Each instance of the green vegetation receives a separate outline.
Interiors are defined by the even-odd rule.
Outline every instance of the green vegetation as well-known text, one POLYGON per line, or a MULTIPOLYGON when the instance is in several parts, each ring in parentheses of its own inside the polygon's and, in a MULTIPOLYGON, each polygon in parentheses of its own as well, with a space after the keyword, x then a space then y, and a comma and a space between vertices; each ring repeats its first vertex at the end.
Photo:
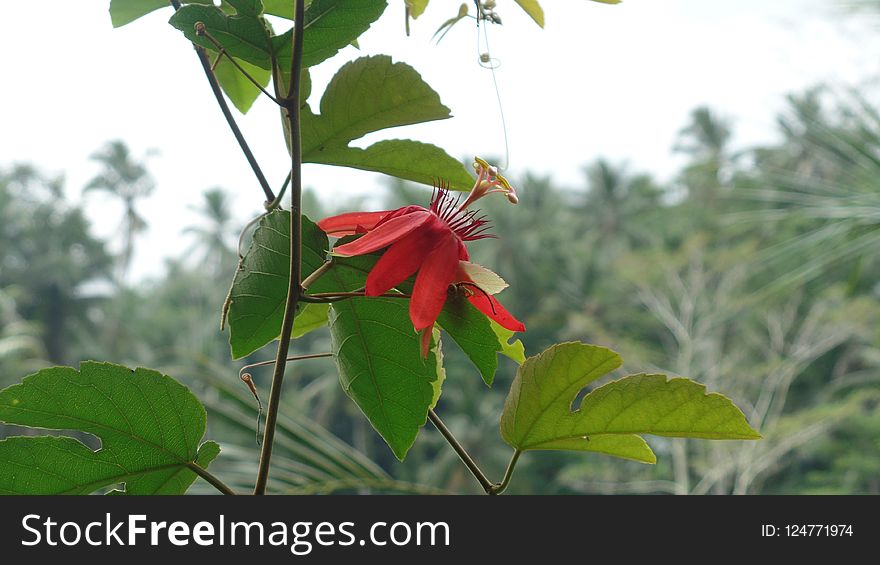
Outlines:
MULTIPOLYGON (((880 369, 877 322, 880 317, 880 113, 860 97, 835 98, 819 89, 794 97, 778 120, 782 142, 738 152, 729 143, 736 126, 705 107, 695 110, 676 147, 690 161, 669 185, 600 158, 586 167, 583 187, 558 187, 552 179, 515 171, 520 207, 489 201, 484 207, 502 238, 473 244, 474 262, 490 265, 510 283, 503 301, 529 328, 520 338, 531 356, 558 342, 579 341, 604 345, 624 353, 626 374, 642 373, 601 389, 618 363, 601 347, 578 353, 556 348, 553 355, 589 356, 600 367, 590 375, 592 394, 579 392, 585 382, 574 382, 557 404, 523 410, 502 420, 503 441, 496 426, 519 365, 500 356, 492 388, 487 388, 484 355, 464 337, 459 350, 454 318, 442 318, 446 378, 438 407, 450 429, 490 476, 501 477, 511 453, 504 440, 521 449, 582 449, 648 461, 656 452, 657 465, 569 452, 523 453, 508 493, 879 493, 880 369), (570 408, 595 405, 614 396, 680 385, 651 378, 657 372, 686 376, 728 396, 765 439, 759 442, 708 442, 674 438, 673 423, 641 414, 610 426, 597 408, 578 416, 570 408), (571 436, 593 433, 594 443, 549 435, 561 421, 572 428, 571 436)), ((100 189, 124 202, 121 248, 95 238, 81 208, 65 200, 61 180, 45 177, 30 165, 6 164, 0 173, 0 384, 5 387, 44 367, 103 358, 131 367, 146 366, 183 381, 208 409, 206 439, 218 441, 223 451, 209 471, 237 490, 251 489, 258 459, 256 403, 236 373, 245 364, 269 358, 252 352, 277 336, 277 328, 232 340, 243 359, 230 362, 228 338, 216 324, 238 261, 227 193, 216 187, 204 192, 203 223, 188 230, 192 245, 183 256, 169 258, 164 273, 144 282, 125 276, 145 225, 156 222, 136 209, 153 187, 146 164, 135 161, 121 142, 112 142, 95 155, 106 169, 84 189, 100 189)), ((376 389, 340 387, 338 369, 329 358, 293 363, 288 369, 269 486, 270 492, 479 492, 479 488, 440 435, 428 426, 418 437, 386 437, 392 453, 346 392, 366 410, 376 389)), ((331 329, 321 325, 329 309, 309 303, 299 314, 319 329, 295 338, 290 355, 330 351, 357 320, 382 318, 408 325, 404 304, 391 298, 341 302, 330 308, 331 329)), ((193 480, 198 443, 189 442, 161 472, 177 474, 171 485, 193 480)), ((425 188, 397 181, 389 187, 387 208, 428 201, 425 188)), ((8 422, 68 429, 88 446, 107 429, 5 418, 8 422)), ((359 352, 351 340, 344 369, 351 372, 390 344, 377 343, 359 352)), ((408 398, 422 408, 437 400, 430 370, 408 398)), ((306 194, 313 219, 356 207, 336 202, 332 205, 306 194)), ((79 478, 111 487, 112 478, 97 457, 79 478)), ((546 354, 521 366, 514 388, 533 386, 532 365, 553 362, 546 354)), ((82 449, 62 439, 23 438, 34 449, 82 449)), ((415 432, 421 424, 404 410, 369 415, 381 433, 384 418, 404 418, 415 432)), ((260 391, 267 391, 271 368, 251 369, 260 391)), ((357 166, 347 136, 337 137, 347 166, 357 166)), ((361 286, 352 269, 330 291, 361 286)), ((682 386, 682 398, 702 398, 698 386, 682 386)), ((0 428, 3 437, 33 432, 9 425, 0 428)), ((733 418, 730 433, 748 434, 733 418)), ((193 490, 209 492, 207 482, 196 481, 193 490)), ((146 470, 145 492, 157 478, 146 470)), ((255 239, 279 234, 250 230, 255 239)), ((419 347, 402 341, 393 347, 419 347)))

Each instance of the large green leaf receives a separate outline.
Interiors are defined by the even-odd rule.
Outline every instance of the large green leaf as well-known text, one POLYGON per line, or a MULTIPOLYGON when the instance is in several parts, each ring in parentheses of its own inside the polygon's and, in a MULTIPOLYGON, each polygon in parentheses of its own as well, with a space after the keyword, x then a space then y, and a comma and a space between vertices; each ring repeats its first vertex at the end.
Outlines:
MULTIPOLYGON (((169 22, 197 45, 216 51, 217 47, 212 39, 197 34, 195 28, 197 23, 202 23, 213 39, 222 46, 229 55, 269 72, 274 61, 282 77, 283 85, 289 84, 289 74, 291 66, 293 28, 277 36, 262 16, 263 6, 259 0, 230 0, 230 4, 236 13, 228 13, 220 7, 197 5, 184 6, 173 15, 169 22)), ((336 54, 339 50, 355 41, 382 13, 386 6, 385 0, 314 0, 304 14, 303 67, 315 65, 336 54)))
POLYGON ((127 494, 183 494, 196 478, 195 466, 206 467, 219 454, 219 447, 214 442, 199 443, 205 432, 206 411, 189 390, 169 377, 148 369, 131 369, 107 363, 83 362, 79 371, 68 367, 49 368, 27 377, 20 383, 0 391, 0 423, 56 430, 76 430, 93 434, 101 440, 101 450, 93 451, 77 440, 67 437, 14 437, 0 441, 0 492, 20 494, 85 494, 123 482, 127 494))
MULTIPOLYGON (((352 43, 372 25, 383 13, 387 5, 386 0, 314 0, 304 14, 303 67, 314 66, 335 55, 338 51, 352 43)), ((280 65, 284 68, 289 68, 292 48, 292 36, 289 32, 278 36, 275 46, 280 65)))
POLYGON ((527 359, 518 370, 505 404, 501 422, 501 433, 507 443, 519 450, 558 449, 595 451, 651 463, 656 460, 649 447, 637 435, 642 434, 713 439, 757 439, 761 436, 749 426, 740 410, 727 398, 717 393, 707 394, 703 385, 687 379, 678 378, 669 380, 663 375, 635 375, 611 382, 588 393, 576 410, 572 411, 572 403, 585 386, 621 366, 620 356, 606 348, 578 343, 565 343, 553 346, 539 355, 527 359))
MULTIPOLYGON (((220 86, 235 106, 240 112, 246 113, 261 93, 260 89, 230 62, 226 57, 222 57, 216 66, 214 71, 220 86)), ((248 63, 242 60, 236 60, 240 66, 265 89, 268 85, 271 77, 271 72, 248 63)), ((217 52, 209 52, 212 61, 216 60, 217 52)))
MULTIPOLYGON (((237 359, 250 354, 278 337, 282 324, 289 279, 290 260, 289 211, 276 210, 262 218, 254 233, 253 240, 233 280, 228 318, 230 329, 230 345, 233 358, 237 359)), ((326 235, 304 215, 302 230, 302 272, 304 278, 323 264, 329 245, 326 235)), ((294 324, 294 336, 301 336, 305 328, 316 329, 320 326, 320 308, 305 308, 301 306, 294 324), (299 327, 300 319, 307 311, 308 317, 302 320, 303 328, 299 327)), ((322 278, 310 290, 322 292, 322 278)))
MULTIPOLYGON (((171 8, 171 3, 167 0, 111 0, 109 10, 113 27, 120 27, 129 23, 149 13, 162 8, 171 8)), ((196 4, 213 5, 213 0, 183 0, 181 4, 196 4)))
MULTIPOLYGON (((398 459, 403 460, 427 418, 427 411, 439 397, 438 372, 442 372, 433 346, 426 360, 421 357, 419 339, 409 318, 409 300, 392 298, 356 298, 334 303, 330 309, 331 348, 336 361, 342 386, 367 417, 373 426, 388 444, 398 459)), ((354 257, 334 266, 324 277, 339 291, 352 291, 363 286, 367 273, 376 259, 371 257, 354 257)))
POLYGON ((368 134, 389 128, 450 118, 449 109, 442 105, 438 96, 413 68, 403 63, 393 63, 388 55, 361 58, 346 64, 334 76, 321 99, 319 116, 306 104, 302 111, 302 153, 304 162, 346 166, 389 174, 401 178, 430 185, 439 178, 449 182, 452 189, 466 190, 471 188, 473 179, 462 164, 434 146, 409 140, 382 141, 363 149, 349 147, 350 143, 368 134))
POLYGON ((493 330, 489 319, 462 297, 456 295, 448 299, 438 319, 438 323, 452 338, 477 368, 486 384, 492 386, 498 364, 497 355, 501 350, 501 345, 497 336, 493 330))
POLYGON ((170 18, 169 23, 182 32, 192 42, 208 49, 216 50, 216 46, 208 38, 197 34, 195 28, 196 24, 200 22, 204 24, 207 31, 225 50, 228 54, 265 70, 272 70, 273 46, 268 28, 260 16, 263 7, 258 0, 227 0, 235 10, 235 14, 227 14, 220 7, 199 5, 185 5, 170 18))

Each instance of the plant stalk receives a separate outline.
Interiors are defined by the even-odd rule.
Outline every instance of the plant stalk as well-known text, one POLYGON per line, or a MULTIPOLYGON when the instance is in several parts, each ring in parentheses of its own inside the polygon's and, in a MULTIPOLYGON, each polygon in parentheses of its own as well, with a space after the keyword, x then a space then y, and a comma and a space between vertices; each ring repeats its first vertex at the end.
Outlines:
POLYGON ((288 122, 290 134, 291 174, 290 190, 291 194, 290 219, 290 274, 284 315, 273 374, 265 424, 265 429, 254 491, 255 496, 265 494, 268 481, 269 471, 289 345, 296 311, 301 293, 301 250, 302 215, 301 203, 302 189, 301 164, 300 97, 304 12, 304 0, 295 0, 295 5, 291 80, 290 89, 286 96, 282 96, 278 79, 274 81, 276 96, 282 104, 285 118, 288 122))
MULTIPOLYGON (((205 74, 208 80, 215 98, 236 140, 252 169, 264 193, 267 202, 275 201, 275 195, 235 120, 222 92, 204 48, 194 44, 193 45, 205 74)), ((182 4, 177 0, 169 0, 175 11, 180 9, 182 4)))
POLYGON ((501 482, 493 485, 491 489, 487 494, 494 495, 499 495, 507 488, 519 458, 523 451, 516 449, 513 454, 506 469, 504 476, 501 482))
POLYGON ((486 476, 460 443, 446 426, 433 409, 429 409, 428 416, 431 422, 456 452, 461 460, 481 485, 486 494, 496 494, 492 492, 495 486, 486 476))

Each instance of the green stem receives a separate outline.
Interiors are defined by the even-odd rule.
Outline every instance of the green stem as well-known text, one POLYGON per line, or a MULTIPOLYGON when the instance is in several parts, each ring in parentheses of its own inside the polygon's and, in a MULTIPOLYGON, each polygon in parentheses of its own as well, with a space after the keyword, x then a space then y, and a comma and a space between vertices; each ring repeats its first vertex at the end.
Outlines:
POLYGON ((291 177, 289 171, 285 180, 278 194, 274 200, 265 204, 265 208, 268 213, 280 207, 281 201, 291 181, 291 177))
POLYGON ((506 469, 504 476, 501 482, 494 485, 492 487, 488 494, 493 495, 501 494, 507 487, 511 478, 515 467, 522 452, 523 451, 516 449, 513 454, 506 469))
POLYGON ((219 479, 204 468, 194 462, 187 463, 187 467, 197 474, 222 493, 226 495, 235 495, 236 493, 228 486, 219 479))
POLYGON ((428 415, 431 422, 456 452, 461 460, 477 480, 483 489, 488 494, 496 494, 492 492, 495 486, 486 476, 475 462, 435 412, 429 408, 428 415))
MULTIPOLYGON (((352 292, 333 292, 323 293, 305 294, 300 298, 306 302, 328 303, 347 299, 367 296, 365 291, 356 291, 352 292)), ((381 297, 386 298, 400 298, 409 299, 412 295, 400 293, 384 293, 376 296, 370 296, 373 298, 381 297)))
POLYGON ((319 278, 331 268, 334 264, 332 258, 326 261, 310 275, 302 281, 302 287, 303 293, 319 278))
MULTIPOLYGON (((310 354, 291 356, 286 358, 287 361, 297 361, 331 357, 332 353, 326 352, 328 353, 322 353, 310 354)), ((274 359, 245 365, 240 370, 240 375, 249 369, 264 366, 275 364, 277 360, 274 359)))
POLYGON ((217 40, 207 31, 203 25, 197 24, 196 31, 197 35, 203 36, 217 48, 218 52, 218 57, 224 57, 247 79, 263 94, 279 105, 278 100, 271 94, 238 63, 233 57, 228 54, 222 44, 217 40))
MULTIPOLYGON (((211 64, 204 49, 198 45, 193 44, 214 96, 236 140, 252 169, 264 193, 267 202, 274 202, 275 196, 259 165, 235 120, 225 99, 219 84, 211 68, 211 64)), ((177 0, 169 0, 175 11, 180 9, 182 4, 177 0)))
POLYGON ((293 324, 301 291, 301 243, 302 221, 301 199, 302 193, 300 119, 300 96, 303 36, 304 30, 304 0, 296 0, 295 4, 291 85, 288 96, 281 97, 279 81, 274 81, 277 96, 282 103, 284 116, 288 121, 290 136, 291 173, 290 242, 290 274, 285 309, 271 385, 263 440, 254 492, 255 496, 265 494, 268 481, 269 471, 288 351, 293 324))

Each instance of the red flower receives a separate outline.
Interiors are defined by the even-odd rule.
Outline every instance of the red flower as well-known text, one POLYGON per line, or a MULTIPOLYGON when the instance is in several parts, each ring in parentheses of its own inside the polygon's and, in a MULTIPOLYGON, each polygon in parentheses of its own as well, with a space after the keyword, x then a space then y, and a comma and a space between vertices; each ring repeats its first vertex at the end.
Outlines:
MULTIPOLYGON (((422 352, 426 357, 432 328, 446 301, 450 285, 458 285, 463 288, 469 301, 485 315, 511 331, 525 331, 524 325, 503 308, 491 295, 502 288, 483 288, 473 280, 474 267, 468 262, 469 256, 465 242, 494 236, 486 234, 487 222, 474 211, 468 211, 442 187, 435 191, 430 207, 408 206, 396 210, 366 213, 356 212, 330 217, 318 222, 318 226, 329 235, 340 236, 365 233, 356 240, 334 248, 333 254, 340 256, 354 256, 367 254, 389 247, 367 276, 365 293, 368 297, 381 295, 417 273, 410 303, 410 317, 416 330, 422 333, 422 352)), ((488 193, 498 181, 487 173, 480 175, 466 205, 488 193)), ((504 180, 509 195, 515 194, 504 180)))

